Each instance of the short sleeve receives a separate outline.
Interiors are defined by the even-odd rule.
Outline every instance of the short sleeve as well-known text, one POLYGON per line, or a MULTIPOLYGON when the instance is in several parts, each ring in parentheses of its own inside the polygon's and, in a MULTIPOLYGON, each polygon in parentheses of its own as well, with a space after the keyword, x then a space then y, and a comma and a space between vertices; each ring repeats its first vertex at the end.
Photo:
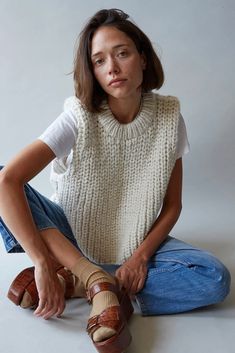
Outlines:
POLYGON ((75 143, 77 136, 77 126, 76 119, 74 115, 71 110, 66 110, 60 114, 57 118, 38 138, 48 145, 52 150, 55 154, 57 158, 61 158, 69 155, 75 143))
POLYGON ((179 118, 178 131, 178 138, 177 147, 177 151, 176 155, 177 155, 176 159, 183 157, 186 154, 190 151, 190 145, 188 141, 186 126, 183 118, 181 114, 180 114, 179 118))

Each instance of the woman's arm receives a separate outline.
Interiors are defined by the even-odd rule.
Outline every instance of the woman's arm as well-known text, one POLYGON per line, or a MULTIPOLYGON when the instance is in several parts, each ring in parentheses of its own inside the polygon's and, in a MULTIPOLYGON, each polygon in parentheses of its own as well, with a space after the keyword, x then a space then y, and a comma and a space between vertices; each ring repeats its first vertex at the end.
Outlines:
POLYGON ((147 273, 147 262, 156 251, 159 246, 165 239, 177 221, 181 212, 182 206, 182 173, 183 175, 182 166, 182 158, 178 158, 172 172, 165 196, 162 209, 157 219, 144 240, 129 259, 117 270, 115 274, 129 292, 132 294, 136 293, 141 290, 144 284, 147 273))
POLYGON ((0 214, 7 226, 32 260, 35 265, 35 270, 34 274, 39 298, 38 306, 34 313, 38 316, 42 316, 46 319, 53 315, 60 315, 63 311, 65 306, 64 299, 64 291, 60 284, 52 264, 51 255, 47 247, 35 225, 27 199, 24 190, 24 184, 30 180, 40 172, 51 161, 55 158, 54 152, 42 141, 37 140, 24 149, 0 171, 0 214))
POLYGON ((11 231, 35 264, 47 261, 48 259, 48 252, 43 241, 39 235, 34 222, 32 216, 24 191, 24 184, 30 180, 49 164, 55 156, 52 150, 44 143, 38 140, 37 140, 25 148, 10 161, 0 172, 0 215, 10 230, 11 231))
POLYGON ((165 239, 169 233, 176 223, 180 215, 182 208, 182 174, 183 176, 182 158, 178 158, 176 162, 172 172, 163 203, 162 209, 157 219, 148 233, 145 239, 137 249, 133 255, 137 257, 140 257, 147 261, 148 261, 155 252, 160 245, 165 239))

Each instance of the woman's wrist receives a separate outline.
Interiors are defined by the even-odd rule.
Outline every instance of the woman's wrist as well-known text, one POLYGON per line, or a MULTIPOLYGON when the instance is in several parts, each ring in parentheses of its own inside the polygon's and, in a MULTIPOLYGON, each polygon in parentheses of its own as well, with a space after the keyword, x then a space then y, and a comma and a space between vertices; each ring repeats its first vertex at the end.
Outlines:
POLYGON ((143 250, 138 248, 139 249, 135 250, 131 257, 133 258, 133 260, 144 263, 147 263, 149 260, 149 258, 147 254, 143 250))
POLYGON ((34 265, 38 267, 49 267, 51 263, 50 259, 48 257, 44 256, 39 256, 34 259, 33 260, 34 265))
POLYGON ((25 246, 25 252, 28 254, 35 266, 50 266, 51 262, 49 252, 45 244, 40 236, 40 234, 36 234, 32 241, 25 246))

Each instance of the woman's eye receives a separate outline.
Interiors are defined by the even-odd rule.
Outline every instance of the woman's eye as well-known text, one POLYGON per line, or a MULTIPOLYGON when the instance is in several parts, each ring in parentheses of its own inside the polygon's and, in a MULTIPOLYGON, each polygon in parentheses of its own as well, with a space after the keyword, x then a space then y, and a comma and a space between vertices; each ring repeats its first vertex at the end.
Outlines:
POLYGON ((119 56, 123 57, 127 55, 127 52, 125 51, 120 52, 118 55, 121 55, 119 56))
POLYGON ((99 59, 94 62, 96 66, 97 65, 101 65, 102 63, 102 59, 99 59))

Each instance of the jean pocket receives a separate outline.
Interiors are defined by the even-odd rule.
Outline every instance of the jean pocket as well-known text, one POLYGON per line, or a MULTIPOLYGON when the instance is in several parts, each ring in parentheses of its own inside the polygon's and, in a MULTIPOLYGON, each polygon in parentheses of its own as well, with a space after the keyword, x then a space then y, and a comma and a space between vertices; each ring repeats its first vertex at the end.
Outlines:
POLYGON ((162 260, 160 261, 152 263, 153 267, 150 262, 149 267, 148 275, 149 277, 153 276, 157 273, 173 272, 177 270, 182 267, 183 264, 179 262, 177 262, 170 260, 162 260))

